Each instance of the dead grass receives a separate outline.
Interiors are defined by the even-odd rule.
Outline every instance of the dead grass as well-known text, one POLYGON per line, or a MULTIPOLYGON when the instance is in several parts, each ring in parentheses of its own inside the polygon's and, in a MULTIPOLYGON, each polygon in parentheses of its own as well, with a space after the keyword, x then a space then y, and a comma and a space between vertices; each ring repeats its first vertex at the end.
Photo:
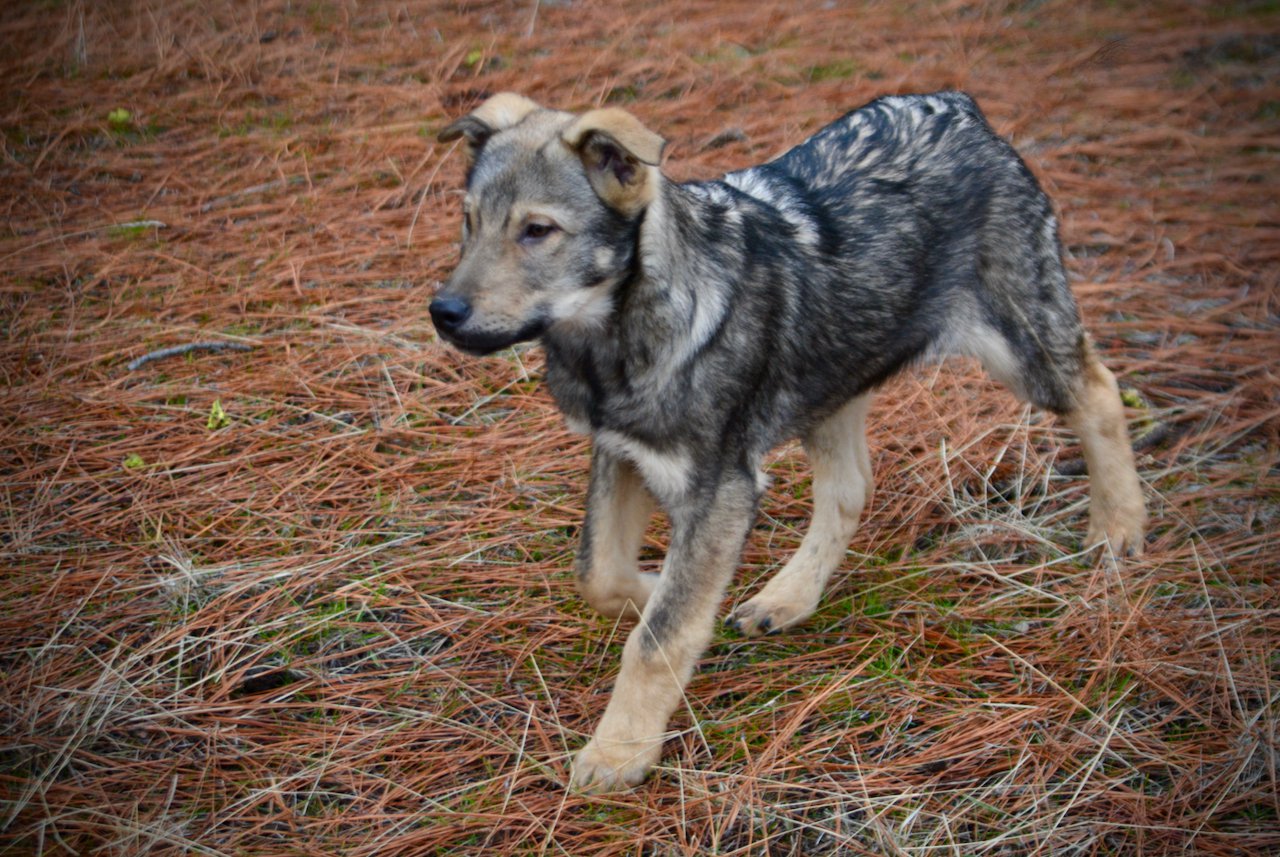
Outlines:
MULTIPOLYGON (((1277 786, 1278 341, 1280 26, 1274 3, 880 4, 647 3, 628 14, 601 2, 95 4, 10 4, 0 18, 2 259, 0 590, 0 848, 6 854, 1260 854, 1280 851, 1277 786), (614 677, 621 633, 580 606, 568 574, 581 510, 587 447, 564 431, 538 378, 539 351, 467 359, 435 341, 424 305, 454 257, 460 165, 434 131, 485 93, 512 87, 559 106, 625 103, 673 140, 672 175, 707 176, 766 157, 877 93, 966 87, 1026 156, 1058 203, 1076 289, 1101 349, 1133 395, 1135 433, 1155 432, 1139 457, 1155 520, 1147 558, 1118 569, 1077 556, 1086 499, 1071 440, 961 364, 895 382, 880 396, 871 436, 878 490, 845 569, 818 616, 798 633, 759 641, 723 634, 704 659, 657 776, 633 794, 589 802, 563 791, 569 758, 599 716, 614 677), (211 340, 248 345, 251 351, 196 351, 127 368, 153 349, 211 340)), ((791 447, 776 454, 775 482, 730 600, 744 598, 797 544, 808 507, 804 464, 791 447)))

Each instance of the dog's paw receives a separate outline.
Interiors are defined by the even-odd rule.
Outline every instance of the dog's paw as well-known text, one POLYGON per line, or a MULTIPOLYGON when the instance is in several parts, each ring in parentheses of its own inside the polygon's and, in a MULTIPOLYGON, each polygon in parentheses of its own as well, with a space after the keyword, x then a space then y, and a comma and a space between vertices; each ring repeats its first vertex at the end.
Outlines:
POLYGON ((1107 547, 1114 556, 1141 556, 1145 546, 1145 532, 1147 521, 1145 510, 1140 507, 1135 511, 1117 512, 1107 515, 1094 517, 1091 521, 1086 539, 1086 546, 1090 548, 1100 545, 1107 547))
POLYGON ((763 592, 737 607, 726 620, 727 624, 737 628, 743 634, 749 636, 757 636, 779 632, 801 623, 811 615, 816 605, 796 600, 777 600, 767 597, 767 592, 763 592))
POLYGON ((642 783, 659 759, 661 751, 661 742, 606 742, 593 738, 575 757, 572 768, 571 789, 584 794, 600 794, 627 790, 642 783))

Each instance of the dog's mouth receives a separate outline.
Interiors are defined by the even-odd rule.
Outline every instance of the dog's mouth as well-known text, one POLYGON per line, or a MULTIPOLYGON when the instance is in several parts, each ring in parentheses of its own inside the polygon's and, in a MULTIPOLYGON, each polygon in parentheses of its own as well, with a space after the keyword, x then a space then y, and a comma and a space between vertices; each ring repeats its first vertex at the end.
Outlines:
POLYGON ((464 352, 478 356, 489 355, 518 343, 535 339, 541 336, 550 325, 545 319, 537 318, 528 322, 515 331, 467 331, 463 329, 450 330, 440 324, 436 324, 437 330, 443 339, 464 352))

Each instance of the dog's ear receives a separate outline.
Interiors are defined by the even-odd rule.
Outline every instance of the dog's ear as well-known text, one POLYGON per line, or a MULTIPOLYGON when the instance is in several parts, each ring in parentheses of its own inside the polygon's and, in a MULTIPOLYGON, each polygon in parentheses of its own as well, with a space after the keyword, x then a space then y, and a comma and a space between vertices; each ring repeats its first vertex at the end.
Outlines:
POLYGON ((666 141, 646 127, 633 115, 619 108, 604 108, 590 111, 577 118, 561 135, 564 142, 575 151, 584 164, 588 177, 597 193, 606 204, 628 215, 638 214, 651 200, 656 192, 660 175, 658 169, 666 141))
POLYGON ((528 114, 539 109, 539 105, 524 96, 509 92, 502 92, 492 96, 470 113, 454 121, 438 133, 438 141, 449 142, 461 138, 467 139, 469 157, 473 160, 487 141, 493 134, 511 127, 523 120, 528 114))

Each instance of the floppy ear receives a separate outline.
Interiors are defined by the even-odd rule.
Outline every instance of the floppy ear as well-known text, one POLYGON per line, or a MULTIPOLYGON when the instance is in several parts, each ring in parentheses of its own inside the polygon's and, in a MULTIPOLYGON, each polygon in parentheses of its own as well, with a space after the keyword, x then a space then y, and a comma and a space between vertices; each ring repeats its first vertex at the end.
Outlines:
POLYGON ((450 142, 464 136, 467 140, 469 156, 473 160, 485 143, 493 134, 517 124, 530 113, 541 108, 537 103, 517 93, 503 92, 492 96, 467 115, 459 118, 439 132, 438 141, 450 142))
POLYGON ((599 196, 608 205, 628 215, 637 214, 652 201, 660 178, 659 166, 666 141, 643 125, 636 117, 619 108, 604 108, 590 111, 577 118, 561 135, 564 142, 575 151, 584 164, 588 178, 599 196))

